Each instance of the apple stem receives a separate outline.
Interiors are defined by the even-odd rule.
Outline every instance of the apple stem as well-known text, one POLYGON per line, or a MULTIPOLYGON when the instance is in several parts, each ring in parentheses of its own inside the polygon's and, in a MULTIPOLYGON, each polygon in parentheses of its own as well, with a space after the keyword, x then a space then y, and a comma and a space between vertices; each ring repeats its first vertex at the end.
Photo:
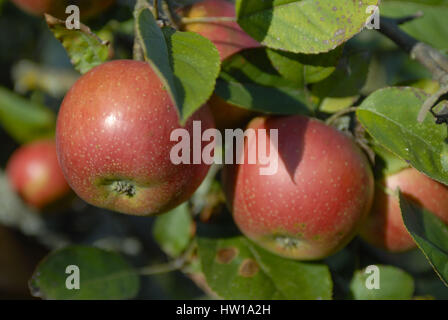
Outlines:
POLYGON ((159 20, 159 0, 154 0, 153 3, 154 9, 153 13, 154 11, 154 17, 156 21, 159 20))
POLYGON ((180 23, 181 19, 174 8, 172 2, 169 0, 165 0, 161 2, 162 8, 162 10, 166 15, 170 24, 178 30, 180 29, 180 23))
POLYGON ((121 194, 125 194, 130 197, 134 196, 136 193, 135 186, 131 182, 123 181, 115 181, 112 187, 114 191, 121 194))
POLYGON ((351 107, 340 111, 336 113, 331 116, 325 121, 327 125, 333 125, 336 120, 345 115, 354 112, 356 112, 357 107, 351 107))
POLYGON ((153 265, 147 266, 140 269, 139 272, 140 275, 152 275, 166 273, 174 271, 180 270, 186 266, 190 261, 194 253, 197 248, 196 241, 192 240, 181 256, 168 262, 163 264, 153 265))

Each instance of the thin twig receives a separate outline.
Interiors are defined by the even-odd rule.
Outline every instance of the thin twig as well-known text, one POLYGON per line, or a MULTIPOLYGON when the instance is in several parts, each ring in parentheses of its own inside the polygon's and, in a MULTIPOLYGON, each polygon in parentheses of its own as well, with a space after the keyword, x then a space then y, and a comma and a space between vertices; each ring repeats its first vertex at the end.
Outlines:
POLYGON ((133 59, 139 61, 143 61, 144 59, 144 55, 141 40, 137 31, 138 25, 137 26, 138 20, 138 15, 141 9, 146 8, 152 9, 150 5, 147 1, 148 0, 137 0, 134 10, 135 27, 135 32, 133 50, 133 59))
POLYGON ((176 259, 172 261, 165 264, 161 264, 152 266, 148 266, 140 269, 139 272, 140 275, 147 275, 145 276, 152 275, 161 274, 176 271, 182 268, 184 264, 184 261, 180 261, 176 259))
POLYGON ((163 264, 148 266, 140 269, 138 274, 145 275, 152 275, 166 273, 175 271, 180 270, 186 266, 190 261, 194 252, 196 249, 196 243, 193 239, 187 248, 181 256, 167 263, 163 264))
POLYGON ((334 114, 325 121, 327 125, 332 125, 336 120, 342 116, 356 111, 357 109, 357 107, 352 107, 345 109, 338 112, 334 114))
POLYGON ((180 16, 177 13, 172 4, 171 1, 163 0, 162 3, 162 9, 163 11, 166 15, 172 27, 173 25, 176 29, 180 29, 181 20, 180 16))
POLYGON ((154 8, 153 13, 154 11, 154 17, 156 21, 159 20, 159 0, 153 0, 153 4, 154 8))
MULTIPOLYGON (((434 104, 442 95, 448 91, 448 58, 435 48, 427 44, 420 42, 399 28, 398 22, 409 21, 410 17, 406 17, 401 19, 394 19, 382 17, 380 24, 380 28, 378 31, 396 43, 401 49, 410 54, 411 58, 417 61, 427 68, 432 74, 434 79, 438 81, 441 85, 441 89, 435 94, 428 98, 422 106, 417 121, 422 122, 434 104)), ((415 20, 416 15, 414 15, 415 20)))
POLYGON ((423 11, 419 11, 412 15, 399 18, 394 19, 397 24, 399 25, 404 24, 406 23, 422 17, 424 16, 424 15, 423 11))
POLYGON ((442 96, 447 93, 448 93, 448 84, 443 84, 440 88, 436 93, 432 95, 426 100, 425 101, 420 111, 418 116, 418 120, 419 122, 423 122, 427 114, 427 113, 431 111, 434 105, 440 98, 442 96))
POLYGON ((201 23, 210 23, 229 22, 236 22, 236 18, 234 17, 196 17, 194 18, 185 17, 181 18, 181 24, 201 23))

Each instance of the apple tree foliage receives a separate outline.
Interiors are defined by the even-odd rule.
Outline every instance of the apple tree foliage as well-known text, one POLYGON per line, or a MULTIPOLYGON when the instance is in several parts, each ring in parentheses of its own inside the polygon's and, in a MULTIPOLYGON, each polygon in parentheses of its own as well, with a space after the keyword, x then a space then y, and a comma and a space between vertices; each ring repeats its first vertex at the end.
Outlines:
MULTIPOLYGON (((221 62, 216 48, 211 41, 195 33, 181 31, 164 19, 157 19, 151 7, 139 7, 129 21, 105 21, 92 32, 85 24, 82 30, 67 30, 59 20, 47 16, 47 23, 54 36, 62 43, 75 69, 81 74, 114 57, 113 42, 118 35, 138 41, 144 59, 156 70, 175 104, 183 122, 214 93, 225 101, 242 108, 266 114, 304 114, 325 120, 332 117, 338 127, 348 130, 391 168, 411 166, 443 184, 448 185, 448 130, 444 123, 436 124, 435 118, 429 113, 423 122, 418 122, 417 117, 423 103, 443 85, 431 80, 432 74, 377 31, 364 28, 369 16, 368 6, 379 6, 381 17, 398 18, 421 11, 424 15, 400 25, 399 30, 440 50, 448 50, 448 26, 445 22, 448 11, 448 1, 408 0, 366 0, 236 0, 236 20, 243 30, 263 45, 258 48, 244 50, 221 62), (349 113, 356 106, 356 113, 349 113)), ((448 227, 431 213, 416 206, 400 195, 400 204, 405 225, 421 252, 401 259, 411 265, 426 258, 440 279, 430 285, 416 275, 413 268, 377 251, 357 238, 338 254, 317 262, 304 262, 285 259, 265 251, 241 235, 229 219, 220 217, 215 221, 205 223, 203 217, 192 212, 213 211, 220 198, 219 184, 213 171, 191 201, 155 219, 152 234, 170 262, 165 267, 183 271, 187 276, 201 276, 211 296, 227 299, 409 299, 415 296, 447 297, 448 269, 448 227), (382 276, 380 290, 366 290, 365 283, 368 277, 363 267, 377 263, 382 276)), ((33 294, 42 298, 59 299, 125 299, 137 296, 142 275, 157 273, 157 266, 137 268, 117 253, 93 247, 75 245, 54 251, 39 264, 30 282, 33 294), (65 290, 67 275, 64 271, 67 264, 80 265, 83 286, 76 293, 65 290)), ((0 88, 0 124, 19 144, 54 133, 55 113, 39 102, 26 99, 5 88, 0 88)), ((188 5, 196 1, 178 1, 188 5)))

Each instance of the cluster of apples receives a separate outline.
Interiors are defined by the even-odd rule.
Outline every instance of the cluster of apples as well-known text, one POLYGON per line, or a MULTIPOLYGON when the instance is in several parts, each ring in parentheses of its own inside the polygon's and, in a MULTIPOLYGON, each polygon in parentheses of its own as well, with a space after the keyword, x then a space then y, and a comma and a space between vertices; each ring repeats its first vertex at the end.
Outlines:
MULTIPOLYGON (((268 250, 291 259, 312 260, 327 257, 342 248, 359 232, 370 243, 394 252, 404 251, 416 246, 403 225, 397 198, 384 192, 383 187, 391 189, 401 188, 404 193, 448 222, 448 188, 428 178, 411 167, 381 180, 375 190, 373 173, 367 158, 350 137, 318 120, 302 116, 263 116, 252 119, 247 128, 256 129, 278 129, 278 146, 269 151, 279 158, 278 170, 272 176, 259 175, 260 164, 244 164, 224 165, 222 181, 228 205, 238 226, 243 234, 268 250)), ((117 60, 102 64, 81 77, 66 95, 59 111, 56 133, 56 146, 60 167, 69 185, 82 199, 96 206, 128 214, 149 216, 166 212, 190 198, 204 179, 210 166, 206 164, 174 165, 170 159, 170 151, 176 142, 170 141, 170 133, 180 126, 177 110, 159 78, 148 63, 130 60, 117 60)), ((260 46, 233 22, 223 22, 187 24, 186 30, 200 33, 215 43, 223 59, 242 49, 260 46)), ((30 203, 54 198, 46 195, 50 190, 63 189, 60 176, 47 179, 47 184, 40 183, 41 192, 35 192, 37 182, 30 182, 31 175, 24 175, 27 160, 39 153, 22 151, 20 155, 12 156, 8 170, 14 185, 30 203)), ((247 120, 249 114, 213 96, 209 102, 197 111, 183 127, 192 134, 192 121, 201 121, 202 132, 215 126, 229 109, 235 119, 225 116, 229 129, 247 120)), ((208 0, 195 4, 183 13, 188 17, 234 16, 234 5, 224 0, 208 0)), ((245 142, 243 152, 245 157, 257 147, 258 133, 255 140, 245 142)), ((54 148, 47 146, 52 169, 57 167, 54 148)))

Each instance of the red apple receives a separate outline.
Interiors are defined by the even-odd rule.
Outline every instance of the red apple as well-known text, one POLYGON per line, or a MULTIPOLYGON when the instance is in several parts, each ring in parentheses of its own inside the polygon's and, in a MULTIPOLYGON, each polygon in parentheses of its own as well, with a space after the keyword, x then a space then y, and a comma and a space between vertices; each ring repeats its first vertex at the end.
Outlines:
POLYGON ((379 182, 379 186, 377 186, 372 211, 361 231, 361 236, 368 242, 377 247, 393 252, 403 252, 417 247, 406 228, 402 219, 401 211, 399 205, 398 197, 395 193, 398 187, 406 197, 432 212, 446 223, 448 223, 448 187, 441 184, 431 179, 413 168, 407 168, 399 172, 388 176, 379 182))
POLYGON ((39 209, 46 207, 65 197, 70 192, 70 188, 65 180, 57 159, 55 142, 52 140, 40 140, 23 146, 14 152, 8 162, 6 170, 9 179, 12 186, 20 195, 28 205, 39 209))
MULTIPOLYGON (((117 60, 102 64, 82 76, 69 91, 64 99, 58 116, 56 137, 59 160, 66 178, 72 188, 82 199, 96 206, 124 213, 139 215, 150 215, 165 212, 185 201, 191 196, 206 176, 209 166, 205 164, 186 164, 174 165, 170 158, 170 149, 178 143, 170 140, 171 131, 180 127, 177 110, 158 76, 147 63, 130 60, 117 60)), ((213 119, 208 107, 204 106, 195 113, 187 122, 185 129, 192 135, 192 120, 201 121, 202 132, 213 127, 213 119)))
POLYGON ((59 18, 63 18, 68 16, 65 12, 67 6, 72 5, 77 5, 80 9, 81 19, 88 18, 96 15, 102 12, 110 6, 116 1, 114 0, 12 0, 17 6, 26 12, 34 15, 41 16, 45 13, 48 13, 55 16, 59 18))
MULTIPOLYGON (((198 33, 207 38, 214 43, 218 50, 222 60, 243 49, 258 47, 261 45, 241 29, 237 23, 232 21, 226 21, 224 22, 207 22, 189 23, 185 25, 185 30, 198 33)), ((184 11, 184 16, 188 18, 217 17, 235 17, 235 5, 225 0, 206 0, 201 2, 196 3, 184 11)))
MULTIPOLYGON (((247 157, 257 151, 257 144, 262 143, 258 130, 256 140, 247 140, 244 146, 244 153, 246 160, 242 165, 225 166, 223 178, 224 190, 235 221, 242 233, 261 246, 279 255, 289 258, 303 260, 312 260, 324 258, 334 253, 347 244, 357 232, 370 209, 374 190, 373 176, 367 159, 351 138, 317 120, 301 116, 290 116, 286 117, 258 117, 251 121, 248 127, 254 129, 278 130, 278 146, 271 148, 272 156, 278 157, 278 170, 272 175, 261 175, 259 170, 263 167, 257 159, 257 164, 248 164, 247 157)), ((268 138, 272 140, 272 133, 268 138)))

